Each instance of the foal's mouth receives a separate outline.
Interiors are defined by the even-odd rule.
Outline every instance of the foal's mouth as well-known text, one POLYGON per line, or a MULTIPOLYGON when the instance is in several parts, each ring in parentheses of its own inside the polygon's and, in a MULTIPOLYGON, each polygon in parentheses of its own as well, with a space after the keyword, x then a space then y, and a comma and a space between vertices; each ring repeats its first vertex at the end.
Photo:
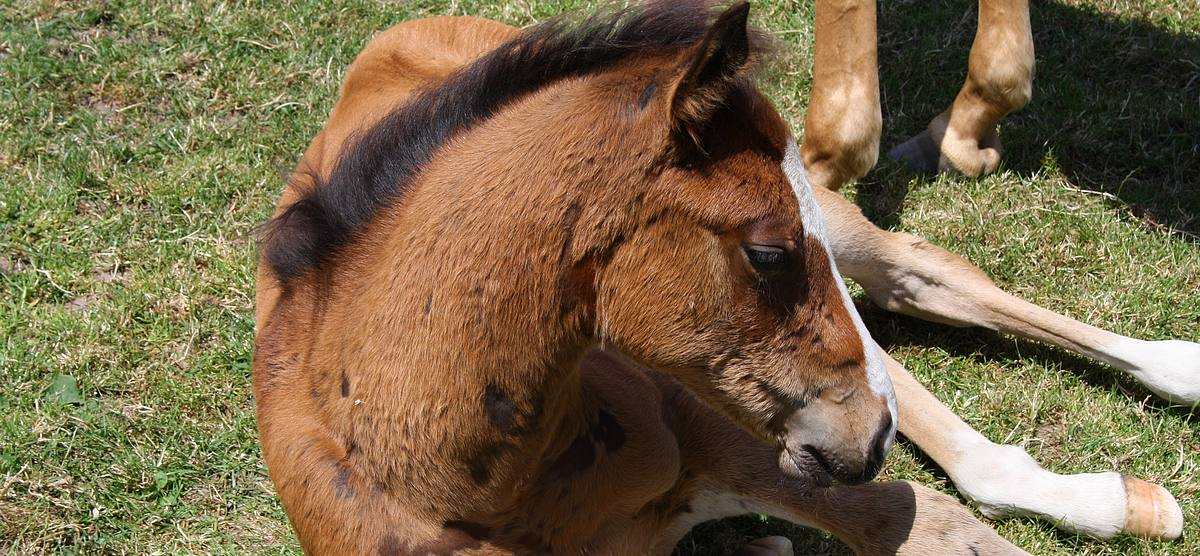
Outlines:
POLYGON ((797 452, 785 447, 782 451, 786 457, 781 459, 785 472, 793 473, 798 477, 811 480, 821 486, 828 486, 835 482, 851 485, 860 484, 870 481, 877 475, 882 466, 882 458, 870 458, 861 470, 851 471, 843 465, 831 461, 815 447, 808 445, 803 445, 797 452))
POLYGON ((781 450, 779 464, 784 473, 798 479, 812 482, 817 486, 825 487, 840 481, 835 477, 834 472, 827 459, 808 446, 804 446, 799 452, 794 452, 785 446, 781 450))

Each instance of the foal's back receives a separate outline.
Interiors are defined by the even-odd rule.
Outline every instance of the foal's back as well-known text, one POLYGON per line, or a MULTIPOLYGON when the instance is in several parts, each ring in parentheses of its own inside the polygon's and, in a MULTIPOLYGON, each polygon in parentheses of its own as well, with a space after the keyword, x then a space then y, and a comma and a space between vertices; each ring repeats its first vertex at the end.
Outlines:
POLYGON ((398 24, 375 37, 350 66, 337 103, 326 126, 305 154, 302 164, 315 164, 311 169, 322 175, 328 173, 350 134, 369 127, 406 100, 411 92, 421 85, 440 80, 459 67, 490 51, 518 33, 515 28, 494 21, 472 17, 436 17, 398 24))

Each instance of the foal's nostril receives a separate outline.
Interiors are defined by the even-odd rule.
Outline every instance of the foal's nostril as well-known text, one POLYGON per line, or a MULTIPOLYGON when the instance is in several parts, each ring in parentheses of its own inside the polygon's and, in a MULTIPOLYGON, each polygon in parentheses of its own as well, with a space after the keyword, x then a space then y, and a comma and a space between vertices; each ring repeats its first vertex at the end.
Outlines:
POLYGON ((885 415, 878 429, 873 438, 869 453, 862 470, 862 474, 854 481, 855 484, 868 482, 877 476, 883 465, 886 455, 886 450, 891 432, 892 420, 890 413, 885 415))
POLYGON ((868 404, 872 401, 864 395, 843 404, 837 404, 822 396, 792 413, 785 423, 786 435, 783 448, 800 471, 821 468, 834 479, 845 484, 859 484, 874 479, 882 467, 895 431, 895 418, 889 408, 875 414, 880 408, 868 404), (848 410, 875 417, 855 426, 847 424, 848 410))
POLYGON ((871 449, 869 467, 873 467, 876 474, 882 466, 883 461, 886 456, 886 450, 891 433, 892 425, 892 417, 890 413, 885 414, 879 428, 875 434, 871 449))

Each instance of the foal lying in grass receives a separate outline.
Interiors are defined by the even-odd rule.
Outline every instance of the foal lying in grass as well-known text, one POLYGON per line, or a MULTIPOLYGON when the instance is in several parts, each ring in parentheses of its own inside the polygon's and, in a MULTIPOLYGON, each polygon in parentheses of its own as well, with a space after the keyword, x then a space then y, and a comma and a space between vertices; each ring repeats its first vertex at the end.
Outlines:
MULTIPOLYGON (((377 37, 352 65, 333 115, 308 149, 270 224, 259 276, 255 384, 264 453, 274 481, 304 547, 311 552, 668 552, 694 524, 754 511, 828 529, 861 552, 1019 553, 951 498, 908 483, 850 486, 873 478, 894 436, 896 412, 889 372, 901 393, 902 430, 945 466, 962 490, 988 510, 1041 513, 1093 534, 1178 535, 1178 508, 1165 489, 1114 474, 1059 476, 1042 471, 1019 449, 992 445, 952 415, 872 343, 837 274, 839 263, 885 305, 972 316, 971 309, 1015 307, 1053 324, 1059 317, 1002 296, 976 269, 929 244, 876 230, 838 195, 809 185, 788 128, 746 77, 760 50, 746 27, 746 5, 732 7, 713 22, 701 3, 662 3, 581 23, 553 22, 525 31, 474 18, 441 18, 400 24, 377 37), (911 275, 940 271, 938 289, 918 289, 916 298, 887 297, 911 275), (954 287, 984 292, 971 298, 954 287), (946 310, 955 299, 967 309, 946 310)), ((776 539, 750 548, 787 551, 776 539)))
POLYGON ((435 19, 399 25, 375 40, 354 63, 328 126, 312 143, 268 230, 258 292, 255 387, 265 458, 303 547, 312 552, 424 553, 474 549, 486 552, 669 552, 694 523, 757 510, 830 529, 863 551, 1013 549, 952 499, 911 484, 842 486, 872 479, 894 438, 896 407, 881 354, 862 326, 830 256, 824 222, 796 162, 796 146, 783 122, 745 75, 760 51, 746 27, 747 5, 735 6, 713 21, 703 5, 662 3, 580 23, 553 22, 525 32, 477 19, 435 19))

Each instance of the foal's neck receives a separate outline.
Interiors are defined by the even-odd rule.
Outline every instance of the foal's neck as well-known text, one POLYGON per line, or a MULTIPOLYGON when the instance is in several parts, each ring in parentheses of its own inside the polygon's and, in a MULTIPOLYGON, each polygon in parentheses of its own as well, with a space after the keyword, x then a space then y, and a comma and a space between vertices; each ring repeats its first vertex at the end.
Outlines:
MULTIPOLYGON (((594 272, 604 261, 597 259, 630 232, 632 197, 619 187, 645 176, 621 175, 621 169, 605 168, 606 175, 568 155, 556 154, 552 144, 530 146, 523 157, 488 152, 496 142, 485 137, 461 143, 482 147, 454 149, 432 162, 404 200, 380 216, 364 236, 381 238, 358 246, 352 259, 360 262, 342 271, 342 318, 354 323, 353 331, 333 329, 327 344, 351 369, 353 383, 364 396, 351 411, 351 435, 379 435, 362 447, 373 468, 387 470, 379 480, 393 487, 451 502, 447 507, 495 507, 491 496, 528 477, 531 466, 565 447, 591 411, 582 400, 577 365, 593 337, 594 272), (466 175, 463 168, 483 169, 466 175)), ((520 136, 500 122, 476 133, 520 136)))

